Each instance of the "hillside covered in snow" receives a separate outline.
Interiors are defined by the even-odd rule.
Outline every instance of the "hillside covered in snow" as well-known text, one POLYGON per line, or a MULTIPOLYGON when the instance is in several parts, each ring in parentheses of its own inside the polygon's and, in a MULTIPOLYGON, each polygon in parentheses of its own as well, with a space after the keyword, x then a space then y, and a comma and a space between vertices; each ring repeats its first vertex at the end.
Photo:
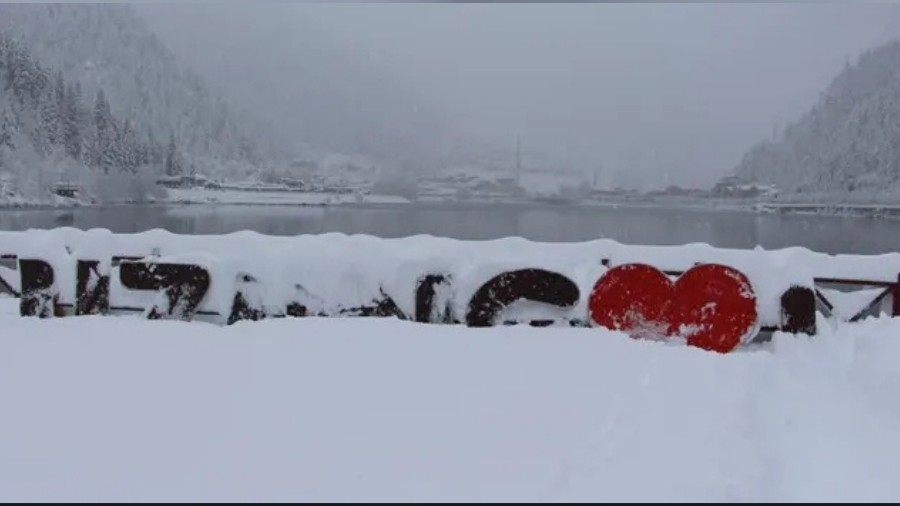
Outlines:
MULTIPOLYGON (((304 36, 303 51, 273 50, 266 62, 251 61, 238 46, 247 40, 223 47, 219 64, 193 57, 178 30, 159 30, 148 10, 126 5, 88 4, 1 4, 0 9, 0 36, 3 40, 0 82, 0 169, 4 202, 47 202, 55 183, 75 183, 84 189, 83 201, 137 201, 163 197, 152 181, 160 175, 199 174, 221 181, 262 181, 303 180, 308 187, 320 182, 409 196, 416 193, 416 178, 464 163, 477 173, 508 169, 514 161, 513 145, 498 148, 451 130, 423 105, 425 100, 406 92, 361 54, 339 47, 330 35, 313 30, 304 36), (288 80, 279 65, 299 66, 288 80)), ((527 157, 525 163, 547 164, 527 157)))
MULTIPOLYGON (((178 172, 197 172, 247 172, 272 154, 273 149, 260 140, 258 125, 251 125, 199 77, 181 65, 130 6, 95 4, 1 4, 0 9, 0 34, 5 42, 7 61, 0 103, 18 125, 33 123, 28 116, 59 114, 46 109, 60 106, 64 99, 68 102, 69 142, 64 154, 68 161, 109 172, 135 172, 136 166, 156 165, 155 174, 163 171, 166 149, 172 149, 182 159, 178 172), (122 157, 116 150, 122 144, 133 144, 139 160, 98 160, 102 151, 106 157, 122 157), (30 100, 19 100, 24 91, 30 100), (72 137, 78 133, 80 146, 72 137)), ((53 156, 43 140, 31 139, 38 160, 52 163, 58 170, 69 171, 73 169, 60 166, 60 156, 53 156)), ((7 157, 34 166, 34 157, 24 153, 24 144, 20 143, 13 148, 8 145, 7 157)), ((50 145, 56 143, 56 133, 43 133, 50 145)))
POLYGON ((50 188, 59 183, 75 182, 96 198, 145 198, 153 187, 147 185, 149 175, 162 170, 181 171, 183 163, 175 137, 170 134, 168 146, 138 132, 135 120, 114 115, 102 89, 98 89, 94 99, 87 97, 79 82, 67 79, 61 71, 54 71, 37 60, 25 46, 0 32, 0 188, 4 202, 13 201, 22 203, 43 201, 50 197, 50 188))
POLYGON ((863 53, 855 64, 848 64, 824 91, 813 108, 797 121, 787 127, 780 137, 759 143, 747 152, 736 169, 735 174, 747 180, 775 184, 790 193, 829 193, 847 195, 890 193, 900 192, 900 125, 900 41, 895 41, 863 53))

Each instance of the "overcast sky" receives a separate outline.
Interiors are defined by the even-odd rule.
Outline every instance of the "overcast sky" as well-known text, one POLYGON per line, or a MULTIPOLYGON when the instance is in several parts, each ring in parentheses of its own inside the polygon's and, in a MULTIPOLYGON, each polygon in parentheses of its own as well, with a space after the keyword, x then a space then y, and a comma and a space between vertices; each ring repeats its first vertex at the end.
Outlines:
POLYGON ((424 99, 457 129, 509 146, 518 133, 524 146, 548 151, 581 166, 602 168, 608 173, 624 170, 652 184, 707 185, 733 168, 746 149, 807 110, 838 71, 865 49, 900 36, 900 4, 807 3, 785 4, 514 4, 405 3, 253 4, 145 5, 142 10, 178 53, 203 71, 220 59, 221 48, 248 45, 227 64, 233 67, 255 60, 269 62, 268 78, 291 82, 288 61, 299 58, 319 38, 342 47, 345 56, 376 66, 424 99))

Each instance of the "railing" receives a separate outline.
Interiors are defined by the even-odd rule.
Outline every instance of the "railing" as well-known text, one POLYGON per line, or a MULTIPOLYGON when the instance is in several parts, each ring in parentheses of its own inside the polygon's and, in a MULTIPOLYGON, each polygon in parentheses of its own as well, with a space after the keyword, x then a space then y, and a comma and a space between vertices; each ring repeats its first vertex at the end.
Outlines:
MULTIPOLYGON (((814 334, 816 311, 821 312, 827 317, 834 316, 835 305, 822 290, 830 285, 845 288, 877 288, 878 292, 871 297, 862 307, 845 320, 849 322, 857 322, 867 316, 885 314, 893 317, 900 316, 900 277, 894 282, 874 280, 815 277, 813 288, 803 287, 795 287, 786 291, 782 296, 781 302, 783 321, 782 325, 772 325, 759 327, 761 332, 783 331, 792 333, 803 332, 814 334)), ((424 314, 426 310, 421 308, 431 305, 430 299, 433 295, 422 292, 422 285, 442 282, 445 277, 438 275, 429 275, 422 278, 417 288, 418 294, 416 298, 417 312, 424 314)), ((0 291, 21 298, 21 291, 13 287, 22 285, 9 280, 0 272, 0 291)), ((111 267, 119 267, 126 262, 141 262, 149 258, 138 256, 114 256, 111 260, 111 267)), ((124 305, 111 305, 107 309, 114 312, 144 312, 148 308, 124 305)), ((56 302, 56 315, 71 314, 77 304, 70 302, 56 302)), ((18 257, 14 254, 2 254, 0 258, 0 264, 5 264, 11 268, 18 269, 18 257)), ((674 280, 682 275, 685 271, 665 269, 664 273, 674 280)), ((199 310, 196 314, 206 316, 224 316, 220 312, 199 310)), ((552 322, 538 319, 530 323, 535 326, 545 326, 552 322)), ((584 321, 572 321, 573 326, 587 325, 584 321)), ((600 262, 605 266, 610 267, 609 259, 604 259, 600 262)), ((85 270, 97 262, 84 262, 85 270)), ((411 317, 411 319, 426 321, 424 317, 411 317)), ((79 278, 83 278, 87 272, 79 274, 79 278)), ((462 323, 449 321, 445 323, 462 323)), ((515 323, 507 321, 507 325, 515 323)))
MULTIPOLYGON (((834 257, 802 250, 776 252, 718 249, 699 244, 676 247, 625 246, 608 240, 577 244, 534 243, 520 239, 477 242, 429 238, 386 239, 340 235, 285 237, 238 234, 223 236, 180 236, 161 231, 123 235, 65 229, 32 233, 0 232, 0 246, 7 250, 0 260, 17 271, 0 271, 0 289, 19 297, 22 316, 53 316, 142 312, 149 316, 185 319, 202 316, 221 323, 293 316, 390 316, 427 323, 464 324, 472 327, 504 324, 606 326, 597 315, 611 299, 626 307, 643 296, 646 287, 633 279, 625 291, 609 291, 611 272, 642 265, 664 292, 662 306, 678 306, 680 298, 711 298, 712 311, 736 311, 735 318, 754 323, 733 332, 753 331, 754 338, 774 332, 817 334, 817 314, 851 323, 872 315, 900 316, 900 255, 834 257), (748 293, 736 297, 751 300, 757 309, 736 310, 719 294, 730 278, 744 278, 748 293), (277 294, 277 298, 260 302, 253 293, 277 294), (55 273, 73 273, 71 287, 55 273), (519 301, 538 302, 540 306, 515 307, 519 301), (104 258, 110 251, 131 252, 104 258), (165 307, 159 305, 159 294, 165 295, 165 307), (666 284, 679 289, 669 293, 666 284)), ((629 324, 615 330, 633 331, 629 324)))

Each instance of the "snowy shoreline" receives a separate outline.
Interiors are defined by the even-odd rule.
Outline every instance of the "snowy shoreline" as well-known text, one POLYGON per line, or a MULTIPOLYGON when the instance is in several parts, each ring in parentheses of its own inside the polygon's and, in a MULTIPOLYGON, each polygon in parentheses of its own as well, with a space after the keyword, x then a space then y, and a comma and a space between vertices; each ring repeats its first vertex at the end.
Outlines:
POLYGON ((724 213, 774 214, 892 220, 900 219, 900 204, 884 203, 827 203, 812 201, 751 202, 720 199, 705 201, 690 199, 649 198, 641 199, 582 200, 553 202, 539 199, 510 200, 506 199, 433 199, 413 200, 393 195, 360 195, 305 192, 273 193, 234 190, 216 191, 171 190, 168 198, 115 202, 88 202, 70 198, 32 199, 16 198, 0 200, 0 211, 66 210, 120 206, 240 206, 305 207, 373 207, 412 206, 436 208, 457 206, 470 207, 530 207, 600 209, 656 209, 724 213))

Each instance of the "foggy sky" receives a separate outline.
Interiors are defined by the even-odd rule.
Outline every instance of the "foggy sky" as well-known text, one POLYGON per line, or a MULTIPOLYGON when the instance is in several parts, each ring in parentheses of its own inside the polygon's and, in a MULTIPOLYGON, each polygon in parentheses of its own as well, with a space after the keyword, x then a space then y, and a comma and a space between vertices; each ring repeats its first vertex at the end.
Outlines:
POLYGON ((846 62, 854 62, 861 51, 900 36, 900 4, 489 4, 406 3, 254 4, 144 5, 139 8, 178 54, 203 72, 222 76, 223 69, 252 68, 252 87, 221 83, 253 99, 255 108, 284 108, 247 94, 268 79, 287 89, 304 81, 306 73, 344 72, 346 68, 376 68, 458 130, 511 148, 517 134, 525 148, 547 151, 576 167, 601 170, 607 183, 622 172, 653 186, 666 184, 707 185, 734 168, 744 151, 806 111, 846 62), (319 58, 313 69, 303 53, 316 50, 319 58), (223 58, 222 48, 229 48, 229 58, 223 58))

